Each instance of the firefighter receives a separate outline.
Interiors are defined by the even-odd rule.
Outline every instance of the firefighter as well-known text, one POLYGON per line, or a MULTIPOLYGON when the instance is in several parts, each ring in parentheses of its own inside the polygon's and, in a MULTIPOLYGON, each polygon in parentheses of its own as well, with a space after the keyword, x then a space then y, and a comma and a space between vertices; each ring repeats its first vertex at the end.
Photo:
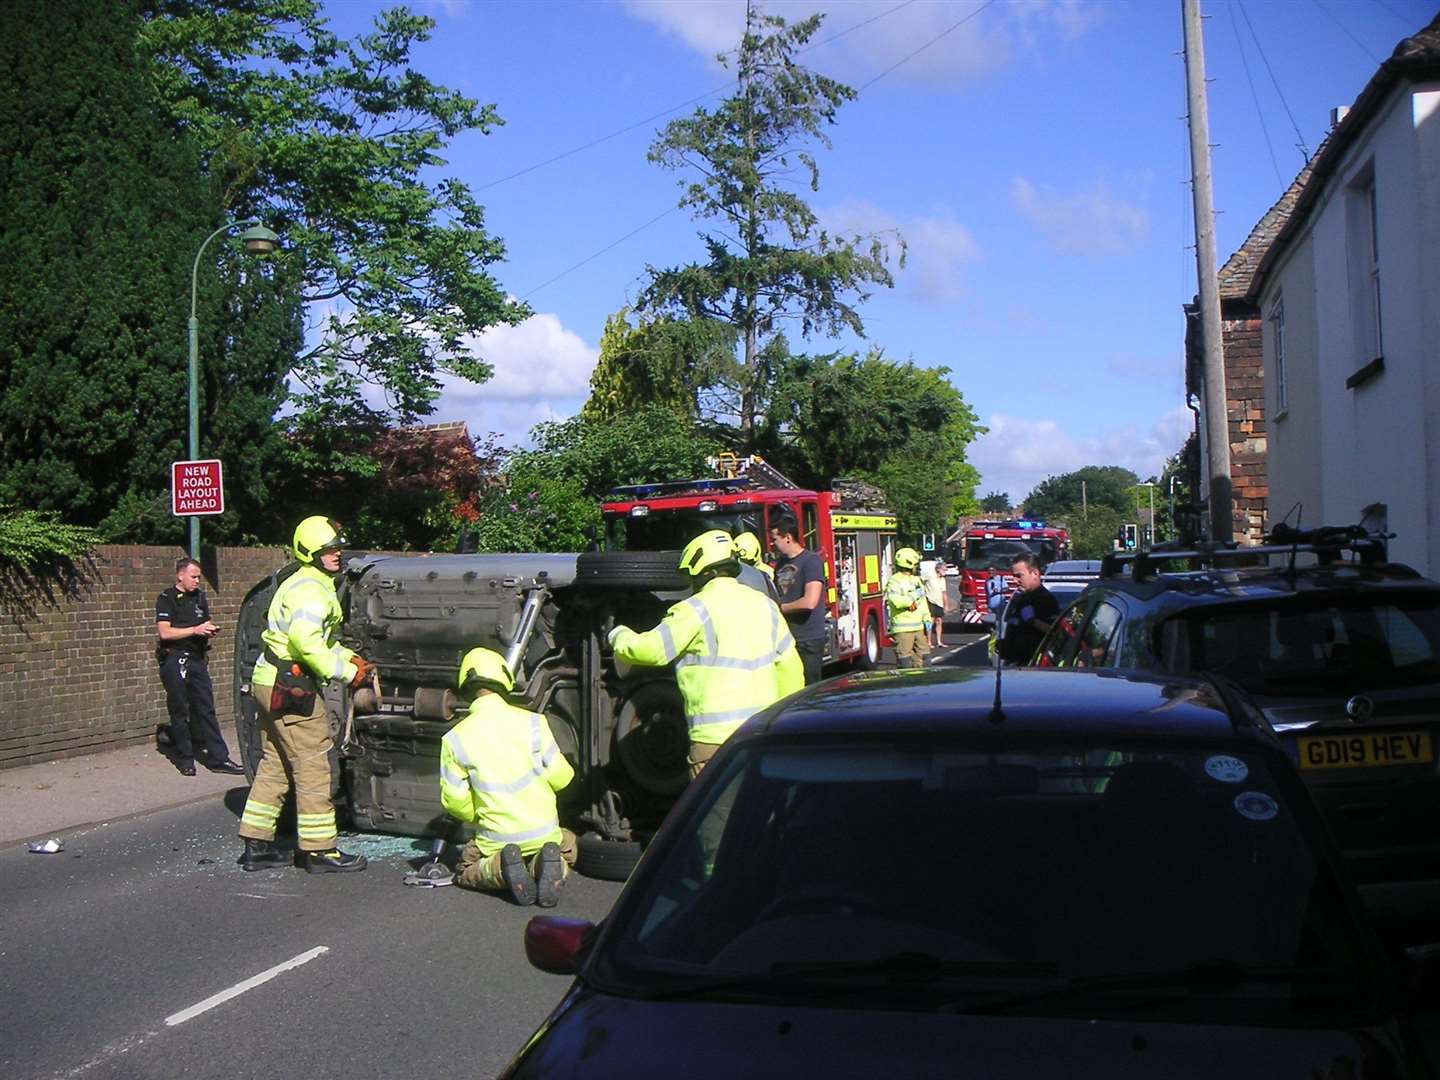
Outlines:
POLYGON ((694 579, 694 595, 672 606, 658 626, 644 634, 619 625, 608 636, 616 660, 642 666, 661 666, 674 662, 689 729, 689 764, 692 778, 698 775, 722 743, 749 717, 804 685, 803 667, 785 620, 774 603, 736 580, 740 566, 735 543, 729 533, 712 529, 693 539, 681 554, 679 569, 694 579))
POLYGON ((779 603, 779 593, 774 581, 774 569, 762 557, 762 551, 759 539, 754 533, 746 531, 737 535, 734 540, 736 552, 740 560, 756 568, 765 575, 766 590, 773 600, 779 603))
POLYGON ((456 869, 455 884, 474 890, 508 893, 518 904, 551 907, 557 903, 559 890, 576 858, 576 836, 559 825, 556 795, 574 779, 574 769, 560 751, 545 717, 510 704, 503 696, 513 690, 513 676, 502 657, 490 649, 474 648, 464 656, 459 671, 460 693, 473 701, 464 715, 442 739, 440 795, 444 810, 459 821, 476 826, 475 836, 466 844, 456 869))
POLYGON ((338 851, 331 771, 332 738, 323 693, 325 683, 338 678, 358 687, 369 679, 374 666, 334 640, 344 617, 336 596, 334 577, 340 569, 340 554, 347 542, 337 521, 313 515, 296 526, 291 549, 299 566, 279 583, 268 609, 268 628, 262 633, 263 651, 252 672, 252 693, 258 705, 263 753, 242 816, 239 834, 246 842, 241 867, 248 871, 283 865, 288 858, 274 843, 277 821, 293 779, 297 810, 299 862, 309 873, 362 871, 367 859, 338 851))
POLYGON ((928 642, 932 622, 922 581, 915 572, 920 562, 919 552, 909 547, 901 547, 894 556, 894 570, 886 585, 884 594, 889 624, 889 632, 894 640, 898 666, 902 668, 917 668, 923 666, 923 657, 929 651, 928 642))

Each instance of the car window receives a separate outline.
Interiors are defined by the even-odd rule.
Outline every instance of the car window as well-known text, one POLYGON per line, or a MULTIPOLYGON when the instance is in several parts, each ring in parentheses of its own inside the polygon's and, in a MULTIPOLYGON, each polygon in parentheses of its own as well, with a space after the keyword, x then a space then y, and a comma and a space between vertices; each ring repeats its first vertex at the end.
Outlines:
POLYGON ((1352 688, 1414 685, 1440 679, 1440 603, 1428 596, 1404 598, 1349 596, 1341 598, 1301 598, 1281 606, 1222 606, 1197 608, 1184 612, 1161 627, 1160 648, 1163 667, 1176 672, 1213 672, 1224 675, 1253 693, 1277 692, 1327 695, 1352 688))
POLYGON ((1074 654, 1073 667, 1104 667, 1113 665, 1116 645, 1123 616, 1119 609, 1109 603, 1101 602, 1096 606, 1080 633, 1080 643, 1074 654))
MULTIPOLYGON (((1180 994, 1146 1006, 1171 1019, 1227 1015, 1279 1021, 1315 1010, 1359 1007, 1366 993, 1365 949, 1325 860, 1314 852, 1318 823, 1289 770, 1272 770, 1264 752, 1248 746, 1077 740, 1036 747, 1018 736, 1011 745, 978 747, 930 740, 745 747, 730 755, 683 820, 676 821, 614 913, 596 978, 617 980, 638 992, 677 992, 724 977, 760 976, 743 992, 805 1002, 827 992, 823 965, 911 954, 933 957, 935 982, 892 987, 904 1000, 963 1001, 1064 979, 1184 971, 1217 963, 1257 972, 1254 986, 1241 977, 1221 994, 1180 994), (818 967, 815 978, 764 985, 764 975, 794 965, 818 967), (1305 980, 1274 979, 1274 971, 1305 970, 1305 980), (888 869, 907 868, 903 887, 888 869)), ((846 1005, 889 1008, 885 985, 870 979, 846 1005)), ((1102 995, 1061 1005, 1092 1016, 1126 1005, 1102 995)))
POLYGON ((1083 595, 1063 611, 1042 639, 1035 658, 1035 665, 1041 667, 1061 667, 1070 666, 1079 647, 1080 638, 1079 631, 1090 611, 1098 601, 1098 597, 1083 595))

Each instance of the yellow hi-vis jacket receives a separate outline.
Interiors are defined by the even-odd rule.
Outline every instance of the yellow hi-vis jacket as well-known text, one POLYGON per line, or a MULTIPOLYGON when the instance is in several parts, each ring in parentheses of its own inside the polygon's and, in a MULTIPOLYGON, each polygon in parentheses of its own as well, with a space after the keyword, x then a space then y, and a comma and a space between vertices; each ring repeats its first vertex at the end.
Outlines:
POLYGON ((921 630, 931 621, 923 584, 918 576, 909 572, 896 570, 889 578, 884 593, 889 621, 890 634, 921 630))
MULTIPOLYGON (((332 577, 318 567, 304 566, 280 584, 269 606, 267 628, 262 633, 262 640, 267 648, 283 660, 298 661, 321 682, 332 679, 351 680, 358 669, 351 662, 354 652, 334 642, 344 618, 332 577)), ((256 663, 251 684, 262 687, 274 687, 277 671, 262 653, 256 663)))
POLYGON ((721 576, 713 578, 691 597, 672 606, 657 628, 641 634, 624 627, 611 640, 615 658, 636 665, 661 666, 674 661, 692 743, 721 744, 748 718, 804 685, 803 666, 786 622, 773 600, 731 578, 721 576))
POLYGON ((544 843, 562 841, 555 795, 574 779, 574 770, 558 748, 545 716, 512 705, 496 693, 478 696, 465 715, 441 740, 441 803, 448 814, 462 822, 476 824, 475 842, 483 855, 490 855, 511 843, 518 845, 524 855, 534 854, 544 843))

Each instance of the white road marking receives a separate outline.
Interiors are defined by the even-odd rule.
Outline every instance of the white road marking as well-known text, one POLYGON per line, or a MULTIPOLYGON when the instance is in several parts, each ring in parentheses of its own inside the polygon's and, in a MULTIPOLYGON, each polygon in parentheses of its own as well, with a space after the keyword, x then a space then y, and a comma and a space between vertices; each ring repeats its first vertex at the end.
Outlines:
POLYGON ((287 971, 298 967, 328 952, 328 946, 317 946, 197 1003, 165 1018, 165 1024, 171 1027, 181 1024, 218 1006, 266 982, 287 971))

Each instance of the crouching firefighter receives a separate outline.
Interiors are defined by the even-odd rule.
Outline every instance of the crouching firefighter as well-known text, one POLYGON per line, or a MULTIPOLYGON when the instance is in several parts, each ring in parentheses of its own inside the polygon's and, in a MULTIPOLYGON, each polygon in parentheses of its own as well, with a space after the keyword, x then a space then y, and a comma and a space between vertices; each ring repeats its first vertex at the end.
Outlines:
POLYGON ((292 551, 301 566, 281 581, 269 606, 262 653, 252 675, 252 693, 258 704, 263 753, 242 816, 239 834, 246 843, 241 865, 247 872, 283 865, 290 860, 274 843, 278 817, 293 780, 297 809, 299 863, 310 873, 359 871, 366 868, 365 857, 339 852, 332 794, 332 737, 323 695, 325 682, 338 679, 357 687, 369 679, 374 666, 334 640, 343 620, 333 576, 339 572, 341 551, 347 542, 338 523, 319 515, 303 520, 294 532, 292 551))
POLYGON ((624 626, 617 626, 607 636, 616 660, 642 666, 661 666, 673 663, 689 729, 689 766, 693 779, 727 739, 747 718, 804 686, 804 669, 786 621, 774 601, 736 581, 740 565, 735 543, 729 533, 713 529, 695 538, 682 552, 678 568, 694 581, 694 595, 672 606, 657 627, 642 634, 624 626))
POLYGON ((570 784, 576 774, 555 741, 546 717, 510 704, 503 696, 513 690, 513 676, 501 655, 485 648, 474 648, 463 657, 458 679, 461 696, 474 699, 464 715, 441 740, 441 795, 442 806, 453 818, 476 827, 474 838, 465 845, 456 869, 455 884, 469 889, 507 894, 518 904, 553 907, 576 856, 576 835, 559 826, 556 794, 570 784))

